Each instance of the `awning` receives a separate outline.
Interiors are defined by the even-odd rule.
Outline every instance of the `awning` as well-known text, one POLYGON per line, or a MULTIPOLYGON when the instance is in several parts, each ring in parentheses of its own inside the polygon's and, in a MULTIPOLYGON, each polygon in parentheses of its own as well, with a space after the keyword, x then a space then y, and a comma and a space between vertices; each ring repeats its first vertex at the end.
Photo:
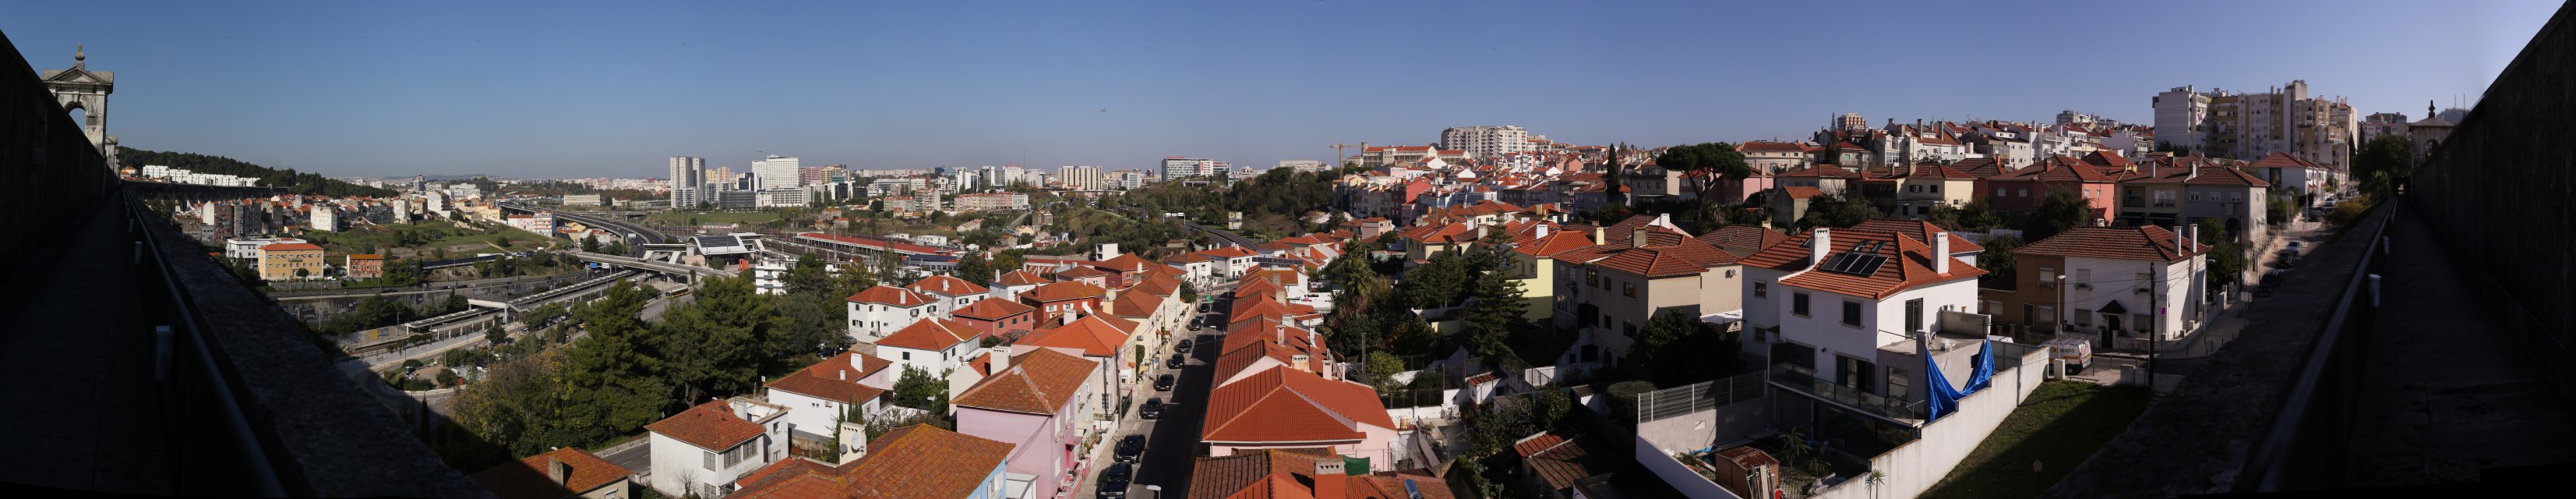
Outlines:
POLYGON ((2114 314, 2120 314, 2127 313, 2125 309, 2117 300, 2112 300, 2097 310, 2099 313, 2114 314))

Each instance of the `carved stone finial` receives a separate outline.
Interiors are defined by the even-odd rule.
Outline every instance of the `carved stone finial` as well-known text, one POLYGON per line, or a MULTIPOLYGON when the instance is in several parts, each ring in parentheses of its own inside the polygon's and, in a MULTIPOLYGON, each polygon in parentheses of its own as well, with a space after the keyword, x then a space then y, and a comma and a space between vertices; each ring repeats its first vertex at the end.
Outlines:
POLYGON ((85 46, 82 44, 76 44, 75 60, 77 62, 85 60, 85 46))

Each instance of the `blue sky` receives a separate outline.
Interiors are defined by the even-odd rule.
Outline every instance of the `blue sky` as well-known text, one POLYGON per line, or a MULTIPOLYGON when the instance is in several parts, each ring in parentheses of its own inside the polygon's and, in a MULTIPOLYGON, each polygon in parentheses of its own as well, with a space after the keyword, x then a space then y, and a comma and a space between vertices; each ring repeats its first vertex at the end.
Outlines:
POLYGON ((479 173, 523 177, 660 176, 667 156, 692 155, 741 169, 763 151, 870 169, 1003 164, 1144 167, 1167 155, 1205 156, 1263 168, 1285 159, 1329 159, 1332 143, 1428 144, 1444 126, 1515 124, 1564 142, 1656 145, 1806 136, 1835 113, 1859 112, 1871 119, 2050 119, 2063 108, 2145 123, 2152 94, 2179 85, 2257 90, 2304 78, 2316 94, 2347 96, 2363 113, 2395 111, 2420 119, 2425 101, 2477 95, 2560 5, 2554 1, 2150 2, 1508 2, 1338 0, 1258 2, 923 2, 742 5, 738 2, 499 3, 281 2, 0 2, 0 28, 37 69, 67 68, 73 44, 87 44, 91 67, 119 73, 109 129, 130 147, 207 153, 338 176, 479 173))

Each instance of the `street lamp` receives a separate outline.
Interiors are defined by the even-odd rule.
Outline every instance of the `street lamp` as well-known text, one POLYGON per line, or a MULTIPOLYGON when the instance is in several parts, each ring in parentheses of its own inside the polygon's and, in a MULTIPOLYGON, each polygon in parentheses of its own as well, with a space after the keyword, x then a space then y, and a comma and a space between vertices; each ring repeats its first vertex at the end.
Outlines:
POLYGON ((1162 489, 1159 485, 1146 485, 1145 489, 1153 493, 1153 499, 1159 499, 1159 495, 1162 489))

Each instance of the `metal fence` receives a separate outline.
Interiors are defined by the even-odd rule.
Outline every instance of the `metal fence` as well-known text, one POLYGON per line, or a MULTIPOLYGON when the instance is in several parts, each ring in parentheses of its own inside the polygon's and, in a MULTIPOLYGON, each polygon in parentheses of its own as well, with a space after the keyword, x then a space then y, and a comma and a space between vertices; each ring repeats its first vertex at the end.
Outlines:
POLYGON ((1641 394, 1638 399, 1638 415, 1640 423, 1683 416, 1761 397, 1764 393, 1762 373, 1756 372, 1691 385, 1641 394))

